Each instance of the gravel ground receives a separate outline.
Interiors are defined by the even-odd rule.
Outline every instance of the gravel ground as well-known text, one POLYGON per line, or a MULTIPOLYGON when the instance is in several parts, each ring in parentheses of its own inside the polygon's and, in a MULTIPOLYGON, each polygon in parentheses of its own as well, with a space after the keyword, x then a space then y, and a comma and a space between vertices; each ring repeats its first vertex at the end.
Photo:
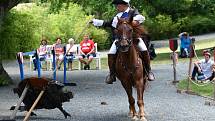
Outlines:
MULTIPOLYGON (((67 111, 73 116, 68 119, 64 119, 63 115, 60 111, 56 109, 50 110, 36 110, 35 113, 39 116, 35 116, 30 118, 31 121, 51 121, 55 120, 58 121, 62 120, 69 121, 130 121, 131 119, 127 117, 128 111, 128 103, 126 94, 119 81, 118 81, 112 85, 107 85, 103 82, 104 78, 108 71, 109 70, 85 70, 79 71, 78 70, 67 72, 69 81, 77 83, 77 87, 69 87, 73 91, 75 95, 73 99, 63 105, 66 111, 67 111), (108 105, 101 105, 101 102, 106 102, 108 105)), ((171 83, 173 79, 172 67, 171 63, 166 65, 153 65, 153 71, 156 76, 156 81, 150 82, 148 87, 144 94, 145 110, 148 121, 215 121, 215 108, 208 106, 204 105, 205 99, 201 97, 197 96, 184 94, 180 94, 176 93, 176 87, 173 85, 171 83)), ((3 65, 7 71, 15 81, 15 84, 8 87, 0 87, 0 118, 6 118, 11 114, 10 107, 15 104, 18 99, 17 95, 13 94, 12 89, 19 81, 19 71, 18 66, 14 61, 3 65)), ((188 65, 185 63, 181 63, 177 65, 178 72, 182 72, 182 69, 189 70, 187 69, 188 65)), ((17 121, 20 121, 24 119, 24 112, 18 112, 16 117, 17 121)), ((30 77, 36 75, 36 72, 29 71, 26 68, 26 76, 30 77)), ((58 71, 58 80, 62 80, 63 71, 58 71)), ((184 73, 179 74, 181 75, 177 75, 178 79, 186 78, 186 74, 184 73)), ((52 72, 44 72, 43 75, 47 77, 51 77, 52 72)))

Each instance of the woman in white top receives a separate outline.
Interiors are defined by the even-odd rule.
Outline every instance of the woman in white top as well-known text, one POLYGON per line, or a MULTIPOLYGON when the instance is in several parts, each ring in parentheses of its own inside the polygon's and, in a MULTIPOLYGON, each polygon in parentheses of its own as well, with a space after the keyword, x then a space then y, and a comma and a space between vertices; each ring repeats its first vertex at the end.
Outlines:
POLYGON ((71 37, 68 41, 69 44, 66 45, 67 52, 66 50, 67 53, 66 58, 67 56, 68 64, 68 69, 71 70, 72 70, 72 63, 74 58, 74 54, 75 54, 77 50, 77 46, 75 45, 74 44, 74 39, 72 38, 71 37))

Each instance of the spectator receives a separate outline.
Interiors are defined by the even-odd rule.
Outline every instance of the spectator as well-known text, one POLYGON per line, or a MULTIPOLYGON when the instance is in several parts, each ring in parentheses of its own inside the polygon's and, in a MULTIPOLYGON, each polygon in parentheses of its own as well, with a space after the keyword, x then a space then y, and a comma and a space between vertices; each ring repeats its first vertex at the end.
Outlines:
POLYGON ((55 51, 56 59, 56 64, 58 68, 59 70, 61 65, 60 63, 58 66, 58 63, 63 61, 64 53, 63 49, 64 45, 62 44, 61 43, 62 39, 59 37, 57 38, 56 39, 56 43, 54 44, 53 45, 55 51))
POLYGON ((202 81, 211 80, 214 78, 214 73, 213 75, 214 71, 213 66, 214 66, 214 62, 210 59, 211 55, 208 51, 204 51, 203 53, 204 57, 205 58, 201 60, 194 63, 194 68, 192 74, 192 78, 190 79, 195 80, 197 79, 195 77, 198 72, 198 78, 199 76, 198 80, 204 80, 202 81))
POLYGON ((74 39, 72 38, 71 37, 68 41, 69 44, 66 45, 67 52, 66 50, 67 53, 66 58, 67 56, 68 64, 68 69, 71 70, 72 70, 72 64, 74 57, 74 52, 75 54, 77 50, 77 46, 74 45, 74 39))
POLYGON ((105 81, 107 84, 111 84, 116 81, 115 66, 116 60, 116 56, 117 48, 115 44, 118 40, 119 38, 117 37, 116 30, 117 32, 116 28, 118 23, 118 18, 123 18, 129 20, 130 24, 131 23, 134 30, 134 38, 139 40, 138 45, 137 45, 140 51, 142 62, 148 75, 148 80, 152 81, 153 79, 154 81, 154 76, 152 72, 151 73, 150 61, 149 52, 148 54, 147 48, 142 38, 141 39, 141 35, 146 34, 145 30, 144 29, 141 25, 145 20, 145 17, 140 14, 137 9, 134 9, 130 7, 130 3, 128 2, 131 0, 113 0, 112 4, 114 4, 117 11, 117 14, 113 17, 111 21, 106 21, 97 19, 93 19, 92 22, 94 26, 100 26, 109 27, 112 29, 113 37, 114 42, 113 42, 111 47, 108 53, 108 64, 110 72, 106 78, 105 81))
MULTIPOLYGON (((47 51, 46 49, 47 45, 47 40, 46 39, 42 39, 40 43, 40 46, 37 50, 39 57, 40 61, 44 61, 46 59, 47 51)), ((35 57, 34 57, 33 61, 34 65, 34 70, 38 69, 37 68, 37 61, 35 57)))
POLYGON ((181 42, 180 49, 180 53, 179 57, 184 58, 189 57, 190 49, 191 42, 191 38, 190 38, 188 33, 187 32, 183 32, 179 34, 179 37, 181 42))
POLYGON ((95 53, 94 48, 94 43, 93 41, 89 39, 89 35, 84 35, 83 39, 80 43, 80 54, 79 59, 81 63, 85 64, 84 68, 85 70, 88 69, 89 71, 90 67, 90 63, 92 62, 93 58, 93 54, 95 53), (87 61, 84 60, 84 58, 87 58, 87 61))
POLYGON ((150 56, 150 60, 153 60, 157 55, 155 52, 154 44, 151 44, 149 47, 148 51, 149 51, 150 56))

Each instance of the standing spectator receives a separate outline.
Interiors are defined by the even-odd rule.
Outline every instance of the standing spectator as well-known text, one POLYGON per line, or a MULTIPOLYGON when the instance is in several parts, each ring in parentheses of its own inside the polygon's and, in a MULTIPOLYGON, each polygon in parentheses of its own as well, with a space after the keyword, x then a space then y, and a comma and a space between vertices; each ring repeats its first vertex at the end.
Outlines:
POLYGON ((57 38, 56 39, 56 43, 54 44, 53 45, 55 51, 56 59, 56 64, 58 68, 59 70, 61 65, 60 63, 58 66, 58 63, 63 61, 64 53, 63 49, 64 45, 62 44, 61 43, 62 39, 59 37, 57 38))
POLYGON ((194 63, 194 68, 192 74, 192 78, 190 79, 195 80, 196 80, 195 77, 198 72, 198 76, 201 77, 197 79, 199 80, 203 80, 203 81, 207 80, 211 80, 215 77, 213 77, 214 69, 213 71, 214 62, 210 59, 211 55, 208 51, 204 51, 203 53, 204 57, 205 58, 201 60, 194 63))
POLYGON ((68 69, 71 70, 72 70, 72 63, 74 58, 74 54, 75 54, 77 50, 77 46, 74 45, 74 39, 72 38, 71 37, 68 41, 69 44, 66 45, 67 52, 66 50, 67 53, 66 58, 67 56, 68 64, 68 69))
MULTIPOLYGON (((44 61, 46 59, 47 51, 46 49, 47 45, 47 40, 46 39, 42 39, 40 43, 40 46, 37 50, 39 57, 40 61, 44 61)), ((34 57, 33 61, 34 65, 34 70, 38 69, 37 68, 37 61, 35 57, 34 57)))
POLYGON ((93 54, 95 53, 94 48, 94 43, 93 41, 89 39, 89 35, 84 35, 83 39, 80 43, 80 54, 79 59, 81 63, 85 64, 84 68, 85 70, 88 69, 89 71, 90 67, 90 63, 92 62, 93 58, 93 54), (84 58, 87 58, 87 61, 84 60, 84 58))
POLYGON ((188 33, 187 32, 183 32, 179 34, 180 42, 181 40, 180 51, 180 55, 178 55, 182 58, 184 58, 189 57, 190 49, 191 42, 191 38, 190 38, 188 33))

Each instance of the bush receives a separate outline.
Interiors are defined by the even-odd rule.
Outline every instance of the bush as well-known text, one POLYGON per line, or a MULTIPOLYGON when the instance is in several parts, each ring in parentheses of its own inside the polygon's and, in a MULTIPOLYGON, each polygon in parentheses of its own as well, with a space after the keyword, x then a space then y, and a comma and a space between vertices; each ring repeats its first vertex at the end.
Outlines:
POLYGON ((146 20, 146 23, 145 23, 149 32, 150 32, 154 40, 155 39, 162 39, 176 37, 174 36, 178 34, 178 29, 179 25, 178 23, 174 23, 170 17, 171 16, 163 15, 159 15, 154 18, 146 20))
POLYGON ((15 53, 18 52, 30 51, 35 45, 37 43, 34 36, 35 25, 35 21, 33 21, 33 16, 32 16, 28 14, 23 14, 19 12, 15 11, 13 11, 5 18, 3 26, 3 29, 0 34, 1 38, 0 42, 1 44, 2 57, 5 58, 13 58, 15 57, 15 53))
POLYGON ((204 16, 193 16, 189 18, 189 23, 190 24, 186 25, 188 29, 188 31, 194 32, 192 33, 194 34, 200 34, 207 33, 213 31, 214 31, 215 25, 214 20, 208 17, 204 16))

